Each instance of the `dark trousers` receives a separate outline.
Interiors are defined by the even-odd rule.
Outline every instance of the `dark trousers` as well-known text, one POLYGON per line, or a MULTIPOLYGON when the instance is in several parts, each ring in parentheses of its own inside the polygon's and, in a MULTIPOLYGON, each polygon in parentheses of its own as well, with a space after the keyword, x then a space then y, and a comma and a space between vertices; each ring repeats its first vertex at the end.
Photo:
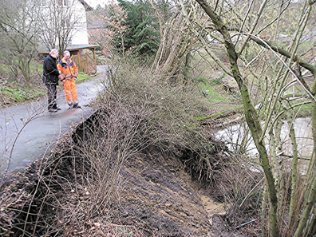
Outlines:
POLYGON ((52 83, 48 83, 46 84, 48 91, 48 109, 52 109, 57 108, 56 98, 57 96, 57 85, 52 83))

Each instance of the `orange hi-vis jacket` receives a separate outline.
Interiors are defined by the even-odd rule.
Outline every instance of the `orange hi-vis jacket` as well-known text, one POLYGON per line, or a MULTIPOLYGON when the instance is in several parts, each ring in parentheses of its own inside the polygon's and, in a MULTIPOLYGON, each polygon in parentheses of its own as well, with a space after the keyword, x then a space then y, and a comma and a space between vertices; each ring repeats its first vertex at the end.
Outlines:
MULTIPOLYGON (((78 68, 74 61, 73 61, 70 59, 67 61, 63 59, 61 59, 58 63, 57 67, 61 75, 62 73, 64 76, 71 75, 71 77, 76 77, 78 73, 78 68)), ((64 79, 69 79, 70 76, 66 78, 64 79)))
POLYGON ((78 68, 76 64, 70 59, 67 61, 63 59, 62 59, 57 63, 57 68, 62 76, 65 78, 62 80, 64 88, 64 91, 67 103, 70 105, 78 102, 78 98, 75 80, 78 74, 78 68))

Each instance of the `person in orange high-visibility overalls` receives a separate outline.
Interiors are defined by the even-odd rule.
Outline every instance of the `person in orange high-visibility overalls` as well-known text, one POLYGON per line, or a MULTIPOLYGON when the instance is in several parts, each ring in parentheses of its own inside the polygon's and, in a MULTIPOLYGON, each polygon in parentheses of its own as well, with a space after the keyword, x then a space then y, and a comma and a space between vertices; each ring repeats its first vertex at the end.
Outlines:
POLYGON ((57 67, 57 68, 61 75, 62 75, 61 80, 63 83, 66 100, 70 108, 81 108, 78 103, 78 96, 77 92, 76 83, 75 82, 78 75, 78 68, 74 61, 71 59, 69 51, 65 51, 63 54, 63 58, 58 62, 57 67))

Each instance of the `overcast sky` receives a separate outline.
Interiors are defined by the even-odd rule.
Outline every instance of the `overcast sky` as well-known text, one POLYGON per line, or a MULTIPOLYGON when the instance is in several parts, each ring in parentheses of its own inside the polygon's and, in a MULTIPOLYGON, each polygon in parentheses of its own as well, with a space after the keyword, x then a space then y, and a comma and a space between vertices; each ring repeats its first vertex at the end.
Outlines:
POLYGON ((109 0, 86 0, 87 3, 91 6, 95 8, 99 3, 101 6, 105 6, 103 5, 107 2, 109 2, 109 0))

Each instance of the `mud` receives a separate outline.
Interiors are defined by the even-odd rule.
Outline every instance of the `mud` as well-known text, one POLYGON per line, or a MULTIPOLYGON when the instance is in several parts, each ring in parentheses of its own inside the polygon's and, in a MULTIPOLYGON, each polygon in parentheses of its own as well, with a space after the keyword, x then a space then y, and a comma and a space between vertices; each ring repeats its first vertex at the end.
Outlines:
POLYGON ((121 224, 136 226, 144 231, 147 236, 194 236, 198 237, 207 236, 212 229, 207 217, 207 213, 195 188, 196 188, 190 177, 184 170, 184 168, 180 161, 172 159, 166 155, 160 155, 154 151, 150 153, 128 161, 126 165, 122 170, 121 174, 125 182, 120 192, 120 199, 117 205, 113 220, 121 224))
MULTIPOLYGON (((26 171, 7 178, 5 182, 0 183, 0 236, 23 236, 23 233, 28 233, 24 236, 78 236, 86 237, 97 236, 140 237, 144 236, 167 237, 198 237, 233 236, 238 237, 243 236, 230 231, 224 220, 225 210, 223 204, 215 202, 209 195, 213 190, 203 190, 201 184, 192 178, 192 173, 188 172, 188 167, 179 157, 166 151, 162 151, 155 147, 151 147, 142 152, 137 154, 125 161, 120 170, 120 185, 107 208, 107 212, 101 214, 96 212, 87 219, 85 211, 91 204, 92 197, 85 187, 83 182, 78 181, 81 175, 85 175, 86 170, 81 174, 76 173, 74 167, 81 167, 85 160, 81 160, 79 153, 77 158, 70 158, 71 150, 65 145, 61 145, 61 149, 50 157, 43 160, 34 162, 26 171), (77 211, 75 216, 76 220, 72 223, 68 216, 77 211)), ((88 127, 94 117, 92 115, 86 122, 77 127, 73 135, 66 139, 86 136, 83 127, 88 127)))

